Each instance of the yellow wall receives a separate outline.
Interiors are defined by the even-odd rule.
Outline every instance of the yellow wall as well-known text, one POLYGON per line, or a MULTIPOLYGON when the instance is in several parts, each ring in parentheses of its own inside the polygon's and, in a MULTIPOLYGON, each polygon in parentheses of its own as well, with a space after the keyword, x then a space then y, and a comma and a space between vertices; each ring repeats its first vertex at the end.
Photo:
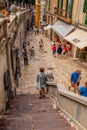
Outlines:
POLYGON ((75 20, 79 20, 79 23, 84 24, 85 22, 85 14, 83 12, 84 0, 74 0, 73 7, 72 18, 72 22, 75 22, 75 20))
POLYGON ((40 6, 41 0, 37 0, 36 9, 36 16, 35 21, 36 27, 39 27, 40 19, 40 6))

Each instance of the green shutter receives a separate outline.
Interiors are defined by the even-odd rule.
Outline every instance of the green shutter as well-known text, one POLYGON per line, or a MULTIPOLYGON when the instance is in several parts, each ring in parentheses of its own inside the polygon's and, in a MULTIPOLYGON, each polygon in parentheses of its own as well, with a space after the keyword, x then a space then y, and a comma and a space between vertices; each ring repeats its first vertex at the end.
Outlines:
POLYGON ((61 10, 63 6, 63 0, 61 0, 61 10))
POLYGON ((72 18, 72 12, 73 4, 73 0, 71 1, 70 10, 70 18, 72 18))
POLYGON ((58 8, 61 9, 62 9, 63 4, 63 0, 58 0, 58 8))
POLYGON ((86 12, 85 24, 87 25, 87 14, 86 12))
POLYGON ((66 9, 67 11, 68 4, 68 0, 66 0, 66 9))
POLYGON ((86 12, 87 8, 87 0, 84 0, 84 3, 83 12, 86 12))
POLYGON ((57 8, 59 8, 59 0, 57 0, 57 8))

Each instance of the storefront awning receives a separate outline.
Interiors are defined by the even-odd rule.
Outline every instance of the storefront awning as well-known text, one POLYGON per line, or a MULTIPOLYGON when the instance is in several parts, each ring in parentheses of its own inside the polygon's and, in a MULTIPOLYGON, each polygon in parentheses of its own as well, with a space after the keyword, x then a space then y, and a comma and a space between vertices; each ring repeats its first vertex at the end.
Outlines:
POLYGON ((69 35, 64 38, 64 39, 68 41, 74 45, 81 49, 87 46, 87 32, 86 32, 82 30, 79 29, 75 31, 69 35))
POLYGON ((62 21, 58 20, 52 27, 52 30, 58 35, 62 38, 63 38, 69 34, 75 27, 72 25, 70 25, 62 21))
POLYGON ((49 30, 51 27, 51 25, 47 25, 49 26, 45 26, 44 29, 45 30, 49 30))

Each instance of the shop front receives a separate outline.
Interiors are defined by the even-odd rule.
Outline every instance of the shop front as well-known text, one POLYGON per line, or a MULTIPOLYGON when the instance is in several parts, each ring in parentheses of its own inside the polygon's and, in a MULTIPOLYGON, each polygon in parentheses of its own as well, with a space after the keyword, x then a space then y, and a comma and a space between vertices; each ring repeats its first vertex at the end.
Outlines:
POLYGON ((78 29, 76 30, 69 35, 64 38, 64 39, 72 44, 72 46, 73 58, 77 58, 82 61, 86 61, 87 63, 87 32, 83 30, 78 29))
POLYGON ((52 37, 54 40, 54 36, 57 40, 58 41, 59 41, 63 42, 65 37, 73 31, 75 30, 75 27, 73 26, 74 25, 68 24, 60 20, 58 20, 52 27, 52 31, 54 32, 52 37))

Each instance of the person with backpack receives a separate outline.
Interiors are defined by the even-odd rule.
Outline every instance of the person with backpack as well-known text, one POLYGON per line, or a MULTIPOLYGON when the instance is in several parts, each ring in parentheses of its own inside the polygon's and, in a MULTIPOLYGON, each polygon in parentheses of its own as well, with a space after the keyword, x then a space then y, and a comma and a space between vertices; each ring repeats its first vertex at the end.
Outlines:
MULTIPOLYGON (((40 97, 39 96, 40 99, 45 98, 45 91, 47 79, 47 74, 44 73, 44 67, 41 67, 40 70, 40 74, 37 75, 37 85, 38 85, 39 82, 39 85, 40 97)), ((38 87, 39 86, 37 86, 37 87, 38 87)))

